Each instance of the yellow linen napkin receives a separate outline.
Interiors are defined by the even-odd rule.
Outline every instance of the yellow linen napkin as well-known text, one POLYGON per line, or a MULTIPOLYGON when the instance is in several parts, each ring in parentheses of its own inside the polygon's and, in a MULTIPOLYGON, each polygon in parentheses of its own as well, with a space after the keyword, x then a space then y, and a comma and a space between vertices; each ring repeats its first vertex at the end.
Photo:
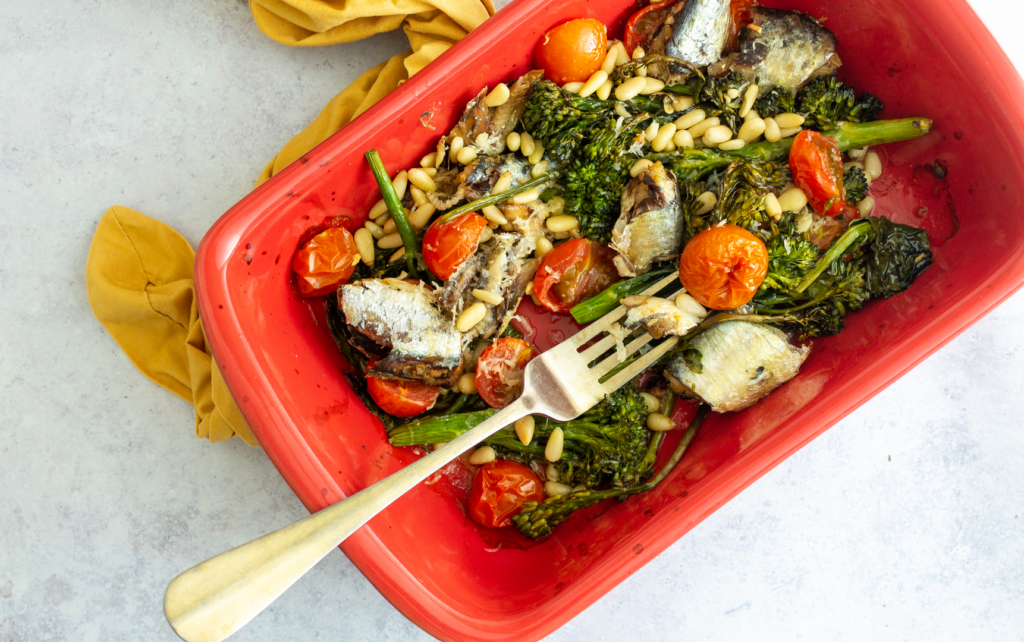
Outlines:
MULTIPOLYGON (((147 377, 195 406, 196 436, 216 443, 237 435, 250 445, 259 445, 230 395, 208 347, 195 302, 193 275, 194 252, 186 240, 170 227, 129 208, 113 206, 104 214, 94 235, 86 267, 88 297, 94 314, 132 361, 147 377)), ((250 8, 260 31, 277 41, 291 46, 313 46, 349 42, 403 26, 412 49, 368 71, 336 96, 307 128, 289 141, 258 178, 257 186, 314 147, 425 66, 495 12, 491 0, 250 0, 250 8)))

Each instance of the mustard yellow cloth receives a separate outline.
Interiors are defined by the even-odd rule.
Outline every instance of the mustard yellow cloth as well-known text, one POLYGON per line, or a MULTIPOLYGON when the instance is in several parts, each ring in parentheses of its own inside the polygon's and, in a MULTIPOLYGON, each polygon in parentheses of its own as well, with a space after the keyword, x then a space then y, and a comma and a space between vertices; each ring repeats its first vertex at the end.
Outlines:
MULTIPOLYGON (((93 238, 86 267, 87 292, 94 314, 132 361, 147 377, 195 406, 196 436, 215 442, 238 436, 251 446, 258 444, 231 396, 206 343, 195 301, 193 275, 194 252, 188 242, 172 228, 126 207, 113 206, 102 217, 93 238)), ((258 177, 258 186, 352 120, 495 13, 491 0, 250 0, 250 8, 259 29, 274 40, 290 46, 319 46, 355 41, 402 26, 412 49, 366 72, 333 99, 309 126, 289 141, 258 177)))

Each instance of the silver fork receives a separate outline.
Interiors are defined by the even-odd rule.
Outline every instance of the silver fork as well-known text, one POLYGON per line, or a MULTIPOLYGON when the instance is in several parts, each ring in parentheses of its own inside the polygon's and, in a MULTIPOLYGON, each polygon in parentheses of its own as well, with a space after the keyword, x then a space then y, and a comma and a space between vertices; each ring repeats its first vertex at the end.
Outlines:
MULTIPOLYGON (((174 578, 165 592, 164 613, 176 633, 187 642, 220 642, 234 633, 257 615, 334 548, 395 500, 469 449, 502 428, 529 414, 542 414, 561 422, 576 418, 645 369, 678 343, 678 337, 671 337, 608 377, 621 362, 614 354, 590 366, 592 362, 614 346, 617 339, 607 334, 612 325, 627 313, 622 305, 532 361, 526 367, 524 390, 520 398, 480 424, 407 467, 337 503, 295 523, 204 561, 174 578), (582 351, 585 344, 603 334, 607 335, 582 351)), ((634 354, 653 339, 646 332, 625 344, 627 356, 634 354)), ((650 295, 669 285, 677 277, 673 273, 644 292, 650 295)))

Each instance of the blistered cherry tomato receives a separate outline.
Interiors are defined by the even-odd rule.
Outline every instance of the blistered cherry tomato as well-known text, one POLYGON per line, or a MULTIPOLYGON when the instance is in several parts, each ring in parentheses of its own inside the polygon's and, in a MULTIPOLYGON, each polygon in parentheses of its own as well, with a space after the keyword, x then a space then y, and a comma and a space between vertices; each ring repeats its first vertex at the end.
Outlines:
POLYGON ((606 54, 607 44, 607 30, 604 24, 595 19, 576 19, 553 28, 545 33, 534 53, 535 67, 544 70, 546 78, 560 85, 570 82, 585 81, 600 68, 606 54))
POLYGON ((724 50, 726 52, 738 49, 738 37, 740 30, 751 23, 750 8, 754 6, 758 6, 758 0, 731 0, 731 20, 729 33, 724 50))
POLYGON ((511 518, 520 511, 525 501, 543 502, 545 498, 542 481, 529 468, 516 462, 505 460, 497 460, 480 467, 473 480, 469 500, 470 514, 473 520, 486 527, 503 527, 511 525, 511 518))
POLYGON ((612 260, 616 254, 608 247, 587 239, 573 239, 557 247, 546 255, 539 266, 534 281, 535 293, 542 305, 555 312, 568 312, 574 305, 599 293, 620 279, 612 260))
POLYGON ((406 381, 366 376, 367 391, 380 408, 389 414, 398 417, 412 417, 423 413, 432 408, 436 402, 440 392, 440 387, 420 382, 406 381))
POLYGON ((669 13, 668 8, 675 4, 677 0, 667 0, 661 3, 653 3, 633 14, 627 23, 625 31, 624 44, 630 56, 637 46, 647 48, 650 41, 669 13))
POLYGON ((524 384, 524 369, 529 362, 540 354, 528 341, 512 337, 504 337, 497 340, 485 349, 479 357, 475 376, 475 385, 482 399, 492 407, 503 408, 519 397, 522 392, 524 384))
POLYGON ((349 279, 360 257, 351 233, 343 227, 332 227, 310 238, 297 252, 293 260, 292 268, 296 275, 300 293, 307 297, 317 296, 335 291, 349 279))
POLYGON ((813 210, 823 216, 835 216, 844 212, 846 207, 842 158, 838 145, 834 139, 810 130, 804 130, 795 137, 790 153, 789 162, 795 183, 804 191, 813 210))
POLYGON ((680 280, 688 292, 700 303, 709 309, 728 310, 734 309, 750 301, 763 281, 767 271, 769 257, 764 243, 744 228, 726 223, 703 231, 689 241, 683 251, 680 263, 680 280))
POLYGON ((476 251, 481 233, 487 225, 486 219, 475 213, 466 213, 450 221, 445 222, 437 221, 429 227, 424 235, 422 244, 424 261, 432 273, 441 279, 447 280, 466 259, 476 251))

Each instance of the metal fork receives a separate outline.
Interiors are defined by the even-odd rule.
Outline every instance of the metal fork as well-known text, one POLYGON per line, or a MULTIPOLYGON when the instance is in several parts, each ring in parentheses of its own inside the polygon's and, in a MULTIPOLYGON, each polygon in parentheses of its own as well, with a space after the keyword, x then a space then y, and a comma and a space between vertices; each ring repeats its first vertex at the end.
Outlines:
MULTIPOLYGON (((616 354, 590 364, 615 346, 616 340, 608 331, 627 311, 621 306, 529 363, 525 371, 524 391, 519 399, 480 424, 407 467, 337 503, 295 523, 216 556, 178 575, 167 587, 164 602, 165 615, 176 633, 187 642, 220 642, 234 633, 257 615, 334 548, 395 500, 469 449, 501 429, 530 414, 542 414, 561 422, 576 418, 644 370, 678 343, 678 337, 671 337, 607 377, 621 362, 616 354), (584 349, 580 349, 601 334, 607 335, 584 349)), ((646 332, 624 344, 627 356, 633 355, 653 339, 646 332)), ((654 294, 678 278, 673 273, 644 292, 645 296, 654 294)))

